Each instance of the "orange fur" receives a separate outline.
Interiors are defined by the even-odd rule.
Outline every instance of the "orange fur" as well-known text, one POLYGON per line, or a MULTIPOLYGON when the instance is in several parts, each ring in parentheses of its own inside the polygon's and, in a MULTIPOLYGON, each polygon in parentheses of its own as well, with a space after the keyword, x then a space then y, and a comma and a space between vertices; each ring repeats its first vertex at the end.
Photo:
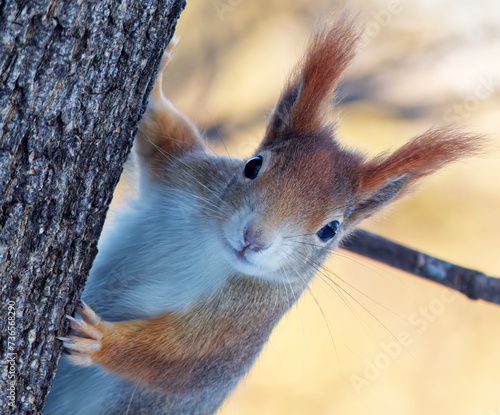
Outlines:
MULTIPOLYGON (((75 354, 85 354, 90 358, 87 364, 96 363, 110 371, 146 384, 154 389, 174 393, 184 393, 206 388, 206 381, 211 379, 210 371, 220 378, 217 367, 228 362, 234 361, 240 364, 248 359, 253 360, 253 355, 248 353, 249 348, 261 348, 259 340, 267 337, 285 307, 277 302, 277 298, 285 300, 281 293, 269 287, 266 283, 244 279, 228 283, 223 291, 221 304, 203 302, 184 312, 167 312, 149 319, 109 322, 88 318, 95 313, 87 306, 83 309, 77 305, 77 311, 86 322, 86 328, 72 327, 87 337, 74 337, 68 348, 75 354), (249 314, 245 313, 245 300, 249 303, 263 303, 249 314), (98 347, 87 347, 90 340, 98 341, 98 347), (252 318, 262 322, 256 325, 247 325, 252 318), (224 313, 226 308, 232 309, 234 312, 224 313), (256 342, 256 346, 251 346, 252 342, 256 342), (279 316, 274 315, 277 310, 279 316)), ((76 364, 82 360, 75 359, 76 364)))
MULTIPOLYGON (((79 311, 86 324, 70 319, 70 326, 84 336, 64 337, 65 346, 73 352, 75 362, 84 365, 94 362, 112 372, 168 393, 186 395, 188 400, 202 390, 223 391, 213 404, 215 409, 250 366, 276 323, 302 292, 327 254, 357 223, 408 191, 420 179, 454 160, 477 153, 482 143, 481 137, 463 133, 455 128, 443 127, 430 130, 390 154, 368 160, 360 154, 343 149, 338 143, 327 120, 334 89, 344 69, 353 58, 359 34, 349 13, 345 13, 329 29, 318 33, 313 39, 301 66, 282 93, 256 155, 265 155, 267 164, 255 178, 243 174, 243 162, 221 159, 202 154, 205 147, 198 131, 163 95, 160 74, 153 91, 150 107, 141 122, 136 148, 141 164, 148 169, 152 180, 164 179, 175 190, 160 200, 172 200, 172 194, 182 193, 186 199, 180 199, 179 206, 186 209, 195 205, 199 211, 189 210, 191 216, 178 222, 190 231, 187 235, 195 239, 201 227, 206 235, 218 232, 216 240, 226 251, 240 253, 251 250, 247 237, 251 229, 254 247, 262 243, 249 257, 220 260, 220 269, 230 268, 229 275, 213 292, 208 289, 186 309, 181 306, 177 312, 165 312, 153 318, 112 323, 99 321, 97 316, 84 308, 79 311), (333 220, 337 220, 339 239, 323 238, 316 233, 333 220), (276 251, 262 253, 277 233, 276 251), (283 252, 289 252, 289 262, 272 262, 283 252), (237 259, 246 261, 255 268, 243 268, 237 259), (262 267, 261 262, 271 263, 276 269, 262 267), (167 169, 173 158, 177 158, 175 168, 167 169), (262 268, 273 277, 259 274, 262 268), (257 261, 251 264, 252 254, 257 261)), ((183 240, 168 240, 170 245, 144 247, 162 255, 162 248, 175 246, 176 251, 165 258, 175 261, 179 249, 194 250, 183 240)), ((172 48, 166 52, 162 70, 166 69, 172 48)), ((162 227, 169 216, 159 216, 158 227, 162 227)), ((195 274, 206 264, 199 261, 195 274)), ((176 269, 175 279, 183 272, 176 269)))
MULTIPOLYGON (((298 73, 292 79, 282 94, 281 101, 290 101, 283 106, 278 105, 260 149, 279 149, 279 157, 274 156, 272 173, 263 174, 259 184, 260 194, 265 195, 268 208, 255 227, 255 234, 261 238, 278 223, 294 218, 309 229, 318 229, 329 212, 343 210, 349 198, 370 196, 387 182, 401 175, 410 175, 400 194, 418 179, 459 158, 476 152, 480 141, 477 136, 465 134, 454 128, 438 128, 430 130, 391 154, 364 161, 360 155, 342 149, 333 138, 332 133, 326 126, 326 116, 330 108, 334 89, 343 71, 354 56, 359 34, 347 12, 330 29, 319 32, 314 37, 298 73), (296 140, 282 138, 296 136, 296 140), (279 134, 275 129, 279 123, 279 134)), ((220 353, 229 353, 227 345, 240 343, 242 330, 238 316, 209 315, 201 307, 184 314, 164 313, 152 319, 103 324, 99 327, 104 333, 100 349, 91 355, 94 361, 109 370, 168 391, 183 392, 197 387, 196 369, 215 361, 220 353)), ((203 147, 198 132, 186 118, 163 96, 160 76, 153 92, 154 106, 141 126, 144 135, 152 137, 156 146, 155 157, 162 161, 164 155, 203 147)), ((267 311, 268 304, 261 302, 262 316, 264 320, 271 315, 267 311)), ((158 167, 153 160, 152 171, 158 167)), ((365 218, 371 211, 360 215, 365 218)))
POLYGON ((363 159, 360 155, 343 150, 325 131, 319 134, 311 135, 303 140, 287 140, 274 145, 275 151, 279 151, 279 157, 275 156, 276 160, 273 166, 274 174, 263 175, 259 184, 259 194, 265 195, 266 199, 265 203, 268 208, 263 218, 262 228, 273 228, 273 224, 293 221, 310 230, 319 229, 326 216, 334 212, 342 212, 345 208, 345 204, 352 196, 357 185, 360 167, 363 159))
POLYGON ((332 104, 334 89, 343 71, 355 55, 356 47, 360 34, 354 23, 354 19, 349 11, 345 11, 329 28, 316 32, 308 47, 308 52, 301 64, 297 67, 283 91, 268 126, 262 145, 265 146, 278 137, 282 138, 283 133, 289 133, 297 135, 318 133, 324 126, 327 114, 332 104))
POLYGON ((354 19, 345 12, 330 29, 318 32, 311 43, 298 80, 300 84, 300 94, 293 108, 292 114, 291 131, 296 134, 316 132, 323 127, 328 112, 331 108, 334 89, 342 73, 355 55, 356 44, 359 38, 359 32, 354 25, 354 19))
POLYGON ((189 387, 189 369, 197 359, 203 359, 204 354, 208 352, 203 349, 203 344, 191 343, 182 334, 189 331, 189 327, 183 327, 177 317, 171 313, 164 313, 154 318, 146 320, 135 320, 113 323, 108 322, 100 323, 98 328, 102 333, 101 348, 90 355, 93 361, 110 371, 150 385, 157 389, 168 390, 174 392, 180 392, 189 387))
POLYGON ((160 167, 164 159, 187 150, 195 149, 204 150, 205 144, 198 130, 185 115, 178 111, 170 101, 163 94, 163 75, 171 59, 171 55, 177 44, 175 37, 165 52, 162 61, 159 74, 153 88, 150 98, 150 102, 141 122, 136 138, 136 151, 143 166, 150 168, 153 178, 158 177, 160 167))
POLYGON ((410 174, 410 185, 422 177, 430 174, 441 168, 446 164, 461 158, 475 155, 479 153, 484 143, 482 136, 465 133, 454 127, 449 126, 431 129, 406 144, 390 155, 382 155, 365 163, 362 170, 359 193, 370 191, 380 186, 388 180, 402 174, 410 174))

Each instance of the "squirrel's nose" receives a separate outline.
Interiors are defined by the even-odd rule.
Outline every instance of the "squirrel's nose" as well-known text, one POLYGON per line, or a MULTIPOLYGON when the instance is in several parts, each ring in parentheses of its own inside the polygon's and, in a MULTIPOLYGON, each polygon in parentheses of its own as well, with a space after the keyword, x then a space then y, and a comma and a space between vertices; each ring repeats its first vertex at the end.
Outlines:
POLYGON ((251 228, 245 228, 243 235, 244 245, 244 249, 243 247, 242 253, 248 249, 255 252, 265 249, 270 245, 264 240, 262 235, 259 235, 259 233, 253 232, 251 228))

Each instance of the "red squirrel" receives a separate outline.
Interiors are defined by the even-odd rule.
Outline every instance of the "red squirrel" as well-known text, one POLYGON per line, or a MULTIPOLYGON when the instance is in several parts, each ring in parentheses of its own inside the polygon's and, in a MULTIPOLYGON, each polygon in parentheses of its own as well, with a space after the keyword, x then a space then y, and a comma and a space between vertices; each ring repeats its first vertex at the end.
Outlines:
POLYGON ((354 56, 361 35, 349 13, 344 13, 313 36, 304 57, 285 86, 270 119, 262 142, 248 161, 209 155, 199 130, 163 96, 161 79, 175 45, 171 43, 165 52, 162 67, 136 138, 135 151, 140 177, 140 194, 116 219, 116 224, 100 242, 100 250, 81 301, 77 305, 78 318, 69 317, 72 334, 61 338, 74 367, 63 360, 47 403, 46 414, 213 414, 252 365, 277 322, 297 300, 327 256, 363 220, 411 190, 419 180, 452 161, 476 153, 481 138, 450 127, 433 128, 391 153, 371 159, 342 147, 336 137, 334 125, 328 121, 334 90, 344 69, 354 56))

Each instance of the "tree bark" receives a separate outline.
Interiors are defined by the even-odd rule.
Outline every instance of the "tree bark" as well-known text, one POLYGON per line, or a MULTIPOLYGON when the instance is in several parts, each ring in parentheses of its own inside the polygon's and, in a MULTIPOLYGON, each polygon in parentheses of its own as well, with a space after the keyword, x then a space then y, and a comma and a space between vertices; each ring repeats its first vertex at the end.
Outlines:
POLYGON ((0 253, 1 291, 0 298, 1 356, 0 403, 5 413, 42 413, 45 395, 49 390, 60 354, 62 344, 54 338, 65 333, 67 325, 62 316, 72 314, 75 301, 80 295, 87 275, 97 251, 96 246, 111 198, 156 76, 162 54, 172 35, 178 17, 185 4, 183 0, 98 0, 90 2, 64 0, 8 1, 0 2, 0 253))

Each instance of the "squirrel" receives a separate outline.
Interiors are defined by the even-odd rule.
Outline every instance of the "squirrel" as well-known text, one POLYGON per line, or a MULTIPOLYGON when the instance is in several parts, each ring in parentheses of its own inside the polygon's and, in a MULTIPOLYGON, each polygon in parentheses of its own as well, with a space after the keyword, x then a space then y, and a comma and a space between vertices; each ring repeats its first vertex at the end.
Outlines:
POLYGON ((344 69, 354 57, 361 34, 351 13, 345 11, 313 36, 304 57, 285 86, 272 113, 263 139, 251 158, 242 160, 209 155, 199 130, 163 96, 162 77, 177 42, 171 42, 165 52, 160 71, 136 137, 135 150, 140 177, 140 194, 115 219, 116 224, 99 243, 99 253, 76 311, 80 318, 68 317, 72 333, 61 338, 69 358, 62 360, 44 413, 51 415, 118 414, 213 414, 252 365, 278 321, 297 300, 327 256, 363 220, 410 191, 423 178, 452 161, 478 152, 481 138, 452 127, 434 127, 393 152, 371 159, 342 147, 328 118, 335 88, 344 69))

